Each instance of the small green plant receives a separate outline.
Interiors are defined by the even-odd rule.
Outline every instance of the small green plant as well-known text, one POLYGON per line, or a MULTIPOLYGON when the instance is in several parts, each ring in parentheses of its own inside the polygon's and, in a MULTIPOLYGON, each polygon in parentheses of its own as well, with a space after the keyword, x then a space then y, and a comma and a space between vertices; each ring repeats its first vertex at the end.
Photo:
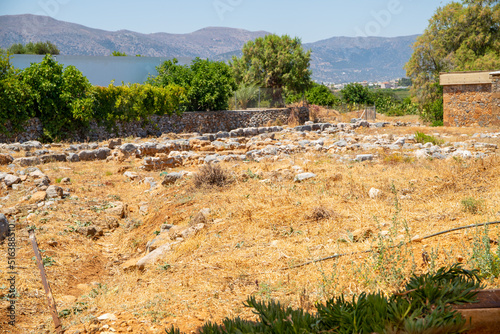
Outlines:
POLYGON ((444 141, 435 137, 431 135, 427 135, 421 132, 418 132, 418 130, 415 134, 415 141, 422 144, 431 143, 434 145, 439 145, 444 143, 444 141))
POLYGON ((479 270, 481 277, 488 278, 492 277, 496 278, 500 276, 500 247, 497 247, 495 254, 491 249, 491 242, 490 238, 488 234, 488 226, 485 226, 483 230, 477 232, 474 236, 473 241, 472 253, 470 261, 473 266, 479 270))
POLYGON ((171 267, 171 265, 167 263, 162 264, 164 265, 159 265, 158 268, 160 270, 166 271, 170 269, 171 267))
POLYGON ((110 176, 114 174, 110 171, 106 171, 105 174, 106 176, 110 176))
POLYGON ((56 180, 56 183, 61 183, 62 179, 63 178, 56 178, 55 182, 56 180))
POLYGON ((64 309, 59 312, 59 317, 62 318, 66 318, 73 314, 76 315, 77 315, 87 309, 87 304, 83 302, 75 302, 76 305, 71 308, 67 309, 64 309))
POLYGON ((473 214, 477 214, 480 212, 484 205, 484 201, 482 200, 476 200, 476 199, 472 197, 468 197, 461 200, 462 211, 467 212, 473 214))
POLYGON ((248 169, 247 172, 246 172, 249 177, 253 179, 261 179, 260 175, 256 174, 251 171, 251 169, 248 169))

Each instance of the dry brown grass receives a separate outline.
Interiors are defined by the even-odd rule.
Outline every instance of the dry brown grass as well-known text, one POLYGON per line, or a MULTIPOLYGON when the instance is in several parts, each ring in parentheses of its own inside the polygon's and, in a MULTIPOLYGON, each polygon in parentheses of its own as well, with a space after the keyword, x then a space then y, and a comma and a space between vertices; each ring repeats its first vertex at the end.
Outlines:
MULTIPOLYGON (((43 333, 53 328, 25 228, 36 224, 39 245, 55 262, 47 271, 60 310, 76 308, 76 302, 84 302, 87 308, 62 320, 65 327, 90 328, 93 318, 105 313, 115 313, 120 321, 110 326, 120 331, 131 327, 134 333, 159 333, 172 324, 189 333, 208 320, 218 322, 224 318, 237 316, 249 318, 255 316, 241 304, 250 294, 264 299, 275 298, 292 307, 310 307, 313 303, 341 293, 348 296, 365 291, 393 291, 404 275, 427 272, 430 268, 462 261, 470 267, 474 239, 482 230, 465 230, 410 244, 405 248, 388 249, 383 247, 416 236, 423 236, 450 228, 499 219, 500 206, 500 169, 497 157, 477 161, 441 160, 386 161, 359 163, 341 163, 326 154, 303 154, 281 161, 221 163, 221 167, 241 176, 249 170, 260 177, 241 179, 226 187, 193 188, 191 178, 184 179, 169 187, 160 187, 148 193, 149 186, 136 181, 130 181, 116 171, 126 165, 144 177, 151 176, 160 179, 159 173, 140 171, 138 159, 122 164, 99 162, 83 162, 75 164, 51 163, 41 167, 52 179, 70 176, 72 197, 58 203, 55 209, 36 210, 28 220, 26 211, 18 220, 19 310, 17 330, 2 325, 1 333, 43 333), (124 271, 120 265, 127 260, 145 255, 146 243, 152 239, 163 223, 188 226, 192 218, 203 208, 210 208, 207 227, 195 236, 176 246, 155 265, 140 271, 124 271), (120 220, 121 226, 95 241, 72 232, 70 227, 86 221, 103 227, 108 219, 101 209, 117 199, 127 203, 131 211, 127 220, 120 220), (337 253, 363 251, 376 248, 379 252, 344 257, 290 270, 290 266, 337 253), (300 183, 283 177, 293 164, 317 174, 316 178, 300 183), (485 209, 475 213, 463 210, 461 202, 464 198, 482 199, 485 209), (359 231, 372 231, 373 237, 353 243, 352 234, 359 231), (373 200, 367 195, 371 187, 379 188, 383 195, 373 200), (142 216, 138 209, 144 201, 149 205, 148 215, 142 216), (423 263, 422 252, 429 253, 431 264, 423 263), (390 238, 377 238, 380 231, 388 231, 390 238), (56 246, 48 246, 52 240, 58 241, 56 246), (276 178, 265 180, 271 172, 276 178)), ((376 129, 359 129, 365 133, 414 133, 416 128, 376 129)), ((437 131, 460 136, 460 129, 417 128, 426 133, 437 131)), ((22 191, 10 195, 5 207, 24 201, 22 191)), ((494 240, 500 235, 500 228, 492 225, 487 233, 494 240)), ((486 280, 488 287, 500 287, 499 279, 486 280)), ((5 301, 1 301, 0 322, 5 318, 5 301)), ((6 279, 6 271, 0 273, 0 288, 6 279)), ((5 245, 0 246, 0 260, 5 258, 5 245)), ((185 167, 181 169, 197 172, 197 167, 185 167)))

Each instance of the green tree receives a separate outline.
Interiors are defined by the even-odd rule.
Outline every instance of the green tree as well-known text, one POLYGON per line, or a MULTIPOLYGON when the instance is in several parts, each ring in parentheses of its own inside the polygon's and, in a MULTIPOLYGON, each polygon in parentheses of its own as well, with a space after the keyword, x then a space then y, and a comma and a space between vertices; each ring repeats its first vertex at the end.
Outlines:
POLYGON ((411 91, 414 99, 420 103, 423 119, 430 121, 442 121, 442 88, 439 84, 439 73, 450 71, 475 70, 490 70, 497 69, 500 65, 500 0, 463 0, 459 2, 453 2, 437 9, 423 35, 419 36, 413 47, 413 55, 405 66, 408 76, 413 82, 411 91))
POLYGON ((226 63, 196 58, 189 67, 185 65, 179 65, 177 59, 170 60, 166 61, 157 67, 158 75, 154 76, 148 78, 147 83, 157 86, 165 87, 169 85, 177 85, 185 88, 187 98, 183 109, 188 110, 202 111, 227 109, 228 105, 228 101, 236 87, 231 68, 226 63))
POLYGON ((373 103, 372 96, 368 88, 358 83, 350 83, 343 88, 340 92, 342 97, 342 99, 345 103, 353 105, 354 104, 366 104, 373 103))
POLYGON ((117 51, 116 50, 112 52, 112 56, 127 56, 126 53, 117 51))
POLYGON ((37 43, 30 42, 25 45, 20 43, 14 44, 10 47, 9 47, 7 51, 12 54, 28 54, 47 55, 45 54, 57 55, 60 53, 59 49, 52 43, 49 41, 44 42, 35 42, 37 43))
POLYGON ((33 107, 32 116, 39 118, 43 124, 45 140, 60 140, 66 137, 69 132, 81 129, 92 116, 91 100, 87 95, 91 88, 89 81, 73 66, 68 66, 65 70, 62 64, 57 63, 50 55, 46 55, 41 63, 32 63, 31 66, 23 70, 20 74, 22 81, 30 88, 31 98, 31 102, 33 107))
POLYGON ((408 87, 412 85, 412 80, 409 78, 400 78, 397 85, 401 87, 408 87))
POLYGON ((317 84, 313 84, 313 86, 307 91, 305 95, 308 102, 312 104, 323 106, 334 106, 339 104, 340 100, 333 94, 329 88, 324 85, 317 84))
POLYGON ((304 52, 300 38, 292 38, 287 35, 279 36, 273 34, 258 38, 254 41, 249 41, 244 45, 242 50, 243 54, 241 58, 234 57, 230 63, 233 69, 236 80, 238 84, 249 84, 273 89, 273 103, 283 104, 283 93, 285 89, 295 93, 300 92, 304 92, 311 86, 311 71, 309 71, 311 50, 304 52))
POLYGON ((196 58, 191 65, 191 69, 193 75, 187 96, 192 106, 193 110, 224 110, 228 108, 228 100, 237 86, 234 80, 231 69, 227 63, 200 59, 196 58))
POLYGON ((177 59, 175 57, 174 59, 165 61, 156 68, 158 75, 149 77, 146 82, 153 85, 158 86, 166 86, 170 84, 178 85, 179 86, 189 88, 191 82, 193 77, 193 73, 189 66, 185 65, 180 65, 177 59))

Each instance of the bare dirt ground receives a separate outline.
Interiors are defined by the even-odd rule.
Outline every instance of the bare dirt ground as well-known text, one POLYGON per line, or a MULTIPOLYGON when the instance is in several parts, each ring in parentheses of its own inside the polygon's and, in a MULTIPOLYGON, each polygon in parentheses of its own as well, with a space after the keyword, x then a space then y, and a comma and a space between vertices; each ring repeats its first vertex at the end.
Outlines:
MULTIPOLYGON (((231 183, 223 187, 195 187, 191 173, 169 186, 160 185, 165 171, 145 171, 140 169, 141 159, 130 158, 124 161, 55 162, 37 166, 55 184, 59 184, 70 195, 47 206, 39 206, 33 197, 33 186, 29 178, 16 190, 0 187, 1 212, 7 212, 8 219, 16 221, 17 271, 16 326, 9 326, 7 318, 8 299, 7 244, 0 247, 0 301, 0 333, 53 333, 54 328, 26 229, 34 226, 48 276, 66 333, 160 333, 173 325, 185 333, 193 332, 206 321, 219 322, 227 317, 253 318, 254 314, 242 304, 251 295, 264 299, 274 298, 288 305, 312 310, 315 303, 343 293, 348 297, 361 292, 381 290, 390 294, 412 273, 423 273, 441 266, 461 262, 469 268, 480 268, 485 275, 498 258, 489 261, 484 247, 492 247, 488 254, 496 253, 500 225, 462 230, 423 240, 424 236, 455 227, 500 220, 500 161, 496 153, 482 159, 428 159, 405 158, 386 150, 375 150, 376 159, 362 162, 342 161, 326 152, 307 152, 294 154, 287 158, 256 161, 221 162, 220 166, 230 174, 231 183), (182 227, 204 225, 200 230, 181 239, 153 263, 142 269, 130 265, 147 254, 147 243, 156 238, 165 223, 182 227), (295 265, 332 255, 366 250, 374 252, 346 256, 291 269, 295 265), (294 181, 295 171, 300 168, 304 172, 312 172, 317 176, 299 183, 294 181), (102 229, 103 235, 85 236, 87 226, 102 229), (149 184, 142 182, 146 177, 153 177, 159 185, 151 189, 149 184), (116 201, 124 204, 123 212, 110 211, 116 201), (123 175, 125 170, 137 173, 138 178, 133 180, 123 175), (411 241, 403 247, 388 248, 402 241, 411 241), (101 315, 113 314, 110 320, 97 320, 101 315), (379 190, 379 195, 370 197, 371 187, 379 190), (67 184, 58 183, 65 177, 71 178, 67 184)), ((473 133, 495 132, 499 129, 404 127, 362 128, 355 131, 363 135, 429 133, 439 133, 449 142, 471 140, 473 133)), ((500 280, 491 275, 484 283, 491 288, 500 288, 500 280)), ((197 172, 200 167, 194 164, 167 170, 197 172)), ((500 144, 500 138, 488 138, 486 142, 500 144)), ((13 172, 8 166, 0 166, 0 172, 13 172)), ((311 132, 306 138, 313 140, 319 135, 311 132)), ((279 133, 277 140, 288 135, 279 133)))

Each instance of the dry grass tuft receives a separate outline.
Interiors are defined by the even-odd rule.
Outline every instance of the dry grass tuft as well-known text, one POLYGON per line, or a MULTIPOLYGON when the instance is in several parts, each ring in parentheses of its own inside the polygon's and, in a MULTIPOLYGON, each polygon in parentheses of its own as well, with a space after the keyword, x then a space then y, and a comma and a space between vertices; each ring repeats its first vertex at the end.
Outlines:
POLYGON ((335 212, 329 209, 322 206, 318 206, 320 207, 314 207, 311 212, 310 214, 306 215, 306 219, 318 221, 330 218, 336 215, 335 212))
POLYGON ((231 173, 227 170, 222 168, 219 164, 208 163, 210 164, 203 165, 195 175, 193 180, 195 188, 223 187, 231 183, 232 179, 231 173))

